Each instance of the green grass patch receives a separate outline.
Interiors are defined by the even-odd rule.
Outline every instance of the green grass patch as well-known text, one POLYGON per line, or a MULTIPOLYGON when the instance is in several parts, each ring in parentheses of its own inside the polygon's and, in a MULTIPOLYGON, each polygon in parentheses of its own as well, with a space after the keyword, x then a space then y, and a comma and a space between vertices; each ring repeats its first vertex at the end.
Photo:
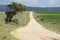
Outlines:
POLYGON ((42 14, 60 14, 60 11, 39 11, 35 13, 42 14))
POLYGON ((38 18, 41 18, 48 21, 60 22, 60 15, 38 15, 38 18))
POLYGON ((60 34, 60 14, 59 16, 60 12, 59 11, 53 12, 55 11, 42 11, 38 12, 34 12, 34 16, 37 21, 42 25, 44 25, 42 26, 51 31, 53 31, 60 34), (53 14, 59 14, 57 15, 51 15, 53 14), (40 16, 40 14, 41 14, 41 15, 40 16), (44 14, 44 15, 43 16, 43 14, 44 14), (47 14, 49 15, 46 15, 47 14))
POLYGON ((18 40, 16 38, 12 37, 13 36, 9 33, 12 31, 18 28, 23 27, 26 25, 27 25, 27 24, 29 21, 29 12, 28 11, 21 13, 20 12, 16 14, 18 15, 15 15, 13 19, 18 19, 18 23, 20 24, 13 23, 5 24, 4 20, 6 17, 5 12, 0 12, 0 40, 18 40))

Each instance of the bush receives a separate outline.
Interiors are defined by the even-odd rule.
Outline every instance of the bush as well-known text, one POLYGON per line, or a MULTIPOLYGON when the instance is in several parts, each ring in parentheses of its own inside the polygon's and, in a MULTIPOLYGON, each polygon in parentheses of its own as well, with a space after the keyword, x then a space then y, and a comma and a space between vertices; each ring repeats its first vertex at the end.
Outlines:
POLYGON ((13 19, 12 22, 14 23, 19 24, 18 21, 18 19, 13 19))
POLYGON ((42 21, 44 21, 44 19, 39 19, 42 21))
POLYGON ((11 22, 14 15, 16 15, 16 11, 7 11, 6 13, 5 11, 6 17, 5 22, 7 23, 11 22))
POLYGON ((52 24, 56 24, 56 22, 52 22, 52 24))
POLYGON ((6 39, 8 37, 4 36, 3 35, 3 39, 6 39))

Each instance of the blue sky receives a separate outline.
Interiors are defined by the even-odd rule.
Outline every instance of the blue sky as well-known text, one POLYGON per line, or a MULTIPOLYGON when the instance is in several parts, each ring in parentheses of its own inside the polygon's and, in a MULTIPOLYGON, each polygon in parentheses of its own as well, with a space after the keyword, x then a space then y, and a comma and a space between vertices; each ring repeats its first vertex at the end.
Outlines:
POLYGON ((28 6, 37 7, 60 7, 60 0, 0 0, 0 5, 6 5, 12 2, 16 2, 24 4, 28 6))

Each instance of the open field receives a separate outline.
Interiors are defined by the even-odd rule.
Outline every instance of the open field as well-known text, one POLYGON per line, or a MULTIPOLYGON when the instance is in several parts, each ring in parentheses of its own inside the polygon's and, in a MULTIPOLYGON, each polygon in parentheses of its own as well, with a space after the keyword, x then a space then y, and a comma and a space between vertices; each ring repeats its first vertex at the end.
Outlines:
POLYGON ((39 24, 35 19, 33 15, 33 12, 31 10, 29 14, 30 14, 30 20, 28 24, 24 27, 20 28, 16 28, 18 29, 12 31, 11 34, 14 38, 15 37, 20 40, 60 40, 60 34, 58 34, 54 32, 50 31, 43 27, 43 25, 39 24))
POLYGON ((17 28, 19 28, 25 26, 29 21, 29 16, 28 12, 26 12, 20 13, 20 12, 16 15, 15 15, 13 19, 18 19, 18 23, 20 24, 13 23, 5 24, 4 20, 5 18, 6 17, 4 12, 0 12, 0 40, 17 40, 17 39, 12 37, 12 35, 10 35, 10 32, 16 29, 17 28))
POLYGON ((43 26, 49 30, 53 31, 57 33, 60 33, 60 12, 59 11, 53 12, 55 11, 41 11, 39 12, 33 12, 35 13, 34 16, 39 23, 43 25, 43 26))
POLYGON ((38 11, 35 13, 42 14, 60 14, 60 11, 38 11))

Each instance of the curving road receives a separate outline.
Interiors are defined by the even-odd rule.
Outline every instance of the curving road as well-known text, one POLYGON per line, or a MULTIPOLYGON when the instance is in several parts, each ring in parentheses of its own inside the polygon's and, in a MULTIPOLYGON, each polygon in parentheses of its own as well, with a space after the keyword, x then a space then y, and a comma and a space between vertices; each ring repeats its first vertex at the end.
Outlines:
POLYGON ((24 26, 26 27, 19 28, 11 32, 11 34, 12 36, 17 38, 19 40, 60 40, 60 34, 57 34, 53 32, 49 31, 46 29, 35 20, 33 16, 33 12, 31 10, 30 15, 30 23, 29 21, 28 25, 24 26))

